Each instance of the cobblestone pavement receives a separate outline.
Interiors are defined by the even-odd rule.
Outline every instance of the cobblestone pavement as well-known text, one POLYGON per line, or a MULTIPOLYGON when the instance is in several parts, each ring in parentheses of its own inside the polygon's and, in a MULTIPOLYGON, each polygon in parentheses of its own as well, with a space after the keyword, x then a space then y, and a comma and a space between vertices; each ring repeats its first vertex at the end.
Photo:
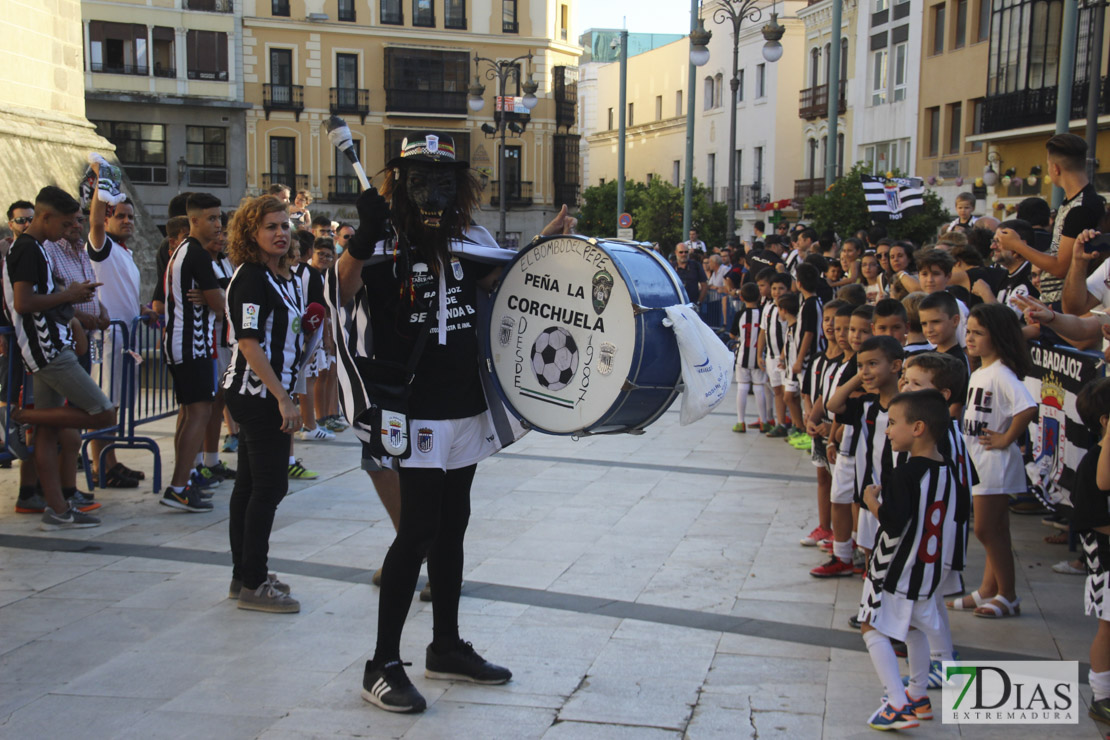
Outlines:
MULTIPOLYGON (((36 516, 12 514, 18 470, 0 470, 0 736, 7 738, 321 738, 848 738, 872 736, 865 723, 882 694, 859 635, 846 625, 860 594, 858 579, 817 580, 807 573, 822 558, 797 542, 815 523, 813 469, 806 455, 758 434, 733 434, 732 399, 703 421, 681 428, 675 408, 643 434, 577 440, 533 434, 478 467, 469 535, 460 628, 481 654, 515 671, 509 685, 488 687, 423 679, 423 652, 431 634, 431 607, 415 598, 401 647, 411 676, 430 704, 422 716, 389 715, 359 698, 363 665, 373 650, 378 591, 369 583, 394 533, 358 461, 358 442, 349 431, 328 443, 298 443, 297 455, 322 475, 315 481, 294 482, 279 510, 271 543, 271 562, 303 604, 299 616, 238 611, 225 595, 230 572, 226 527, 229 483, 217 488, 213 514, 183 514, 158 505, 150 489, 96 491, 105 525, 92 530, 40 533, 36 516)), ((1095 621, 1082 615, 1082 577, 1054 574, 1050 566, 1066 557, 1065 547, 1041 542, 1050 531, 1035 517, 1013 517, 1022 616, 999 623, 953 613, 953 636, 964 658, 1079 660, 1082 681, 1095 621)), ((1082 707, 1077 726, 955 726, 934 720, 911 732, 919 736, 1102 738, 1082 707)), ((120 459, 151 474, 150 454, 124 450, 120 459)), ((145 427, 172 454, 169 423, 145 427)), ((969 582, 981 573, 982 549, 972 545, 969 582)))

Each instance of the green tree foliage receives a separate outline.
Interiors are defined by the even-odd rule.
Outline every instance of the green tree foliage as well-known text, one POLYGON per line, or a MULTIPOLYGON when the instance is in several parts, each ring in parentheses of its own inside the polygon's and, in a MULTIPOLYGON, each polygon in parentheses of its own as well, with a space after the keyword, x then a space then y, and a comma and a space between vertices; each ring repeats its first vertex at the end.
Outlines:
MULTIPOLYGON (((873 226, 867 207, 862 187, 861 174, 868 174, 868 165, 860 161, 845 176, 837 180, 827 191, 810 197, 805 201, 803 220, 809 221, 819 233, 830 229, 842 238, 854 235, 858 231, 873 226)), ((890 237, 894 239, 907 239, 920 246, 935 239, 941 226, 954 218, 945 208, 940 198, 934 191, 926 189, 924 197, 924 208, 916 214, 884 223, 890 237)))
MULTIPOLYGON (((683 189, 672 185, 654 177, 648 184, 631 181, 626 182, 625 210, 632 215, 636 240, 658 242, 668 253, 676 243, 686 238, 682 231, 684 203, 683 189)), ((617 233, 616 182, 612 181, 600 186, 587 188, 583 196, 583 204, 578 214, 578 233, 600 238, 615 238, 617 233)), ((694 193, 693 222, 702 240, 711 246, 723 246, 727 217, 727 206, 723 203, 709 203, 707 189, 695 181, 694 193)))

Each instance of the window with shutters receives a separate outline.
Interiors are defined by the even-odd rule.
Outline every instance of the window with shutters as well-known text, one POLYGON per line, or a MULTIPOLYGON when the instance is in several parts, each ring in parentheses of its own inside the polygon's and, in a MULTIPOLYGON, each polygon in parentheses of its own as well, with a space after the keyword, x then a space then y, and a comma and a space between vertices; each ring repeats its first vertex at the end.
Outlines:
POLYGON ((226 81, 228 77, 228 47, 227 34, 223 32, 190 30, 187 33, 187 62, 189 79, 226 81))
POLYGON ((402 48, 385 48, 385 61, 386 111, 455 114, 465 115, 467 111, 468 78, 470 59, 467 52, 402 48))
POLYGON ((146 25, 89 21, 90 47, 90 71, 145 76, 149 74, 149 67, 147 43, 147 29, 146 25))

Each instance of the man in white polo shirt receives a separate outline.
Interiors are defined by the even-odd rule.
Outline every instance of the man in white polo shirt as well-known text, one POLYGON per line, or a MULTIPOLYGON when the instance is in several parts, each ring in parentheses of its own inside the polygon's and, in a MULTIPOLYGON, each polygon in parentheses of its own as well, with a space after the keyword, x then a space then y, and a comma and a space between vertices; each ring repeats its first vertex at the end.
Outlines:
MULTIPOLYGON (((129 199, 110 208, 100 199, 98 190, 94 188, 89 219, 89 236, 86 247, 97 281, 103 285, 98 289, 98 299, 107 311, 109 319, 122 321, 129 330, 133 320, 140 315, 154 315, 151 310, 140 305, 140 272, 126 243, 135 232, 134 207, 129 199)), ((100 377, 101 389, 115 404, 120 402, 125 345, 122 332, 118 327, 112 325, 103 335, 102 362, 107 364, 100 377)), ((104 464, 107 487, 134 488, 144 476, 141 472, 130 469, 118 462, 113 451, 109 450, 104 464)), ((100 452, 107 443, 94 440, 91 444, 93 466, 99 466, 100 452)), ((93 169, 99 171, 99 167, 94 164, 93 169)))

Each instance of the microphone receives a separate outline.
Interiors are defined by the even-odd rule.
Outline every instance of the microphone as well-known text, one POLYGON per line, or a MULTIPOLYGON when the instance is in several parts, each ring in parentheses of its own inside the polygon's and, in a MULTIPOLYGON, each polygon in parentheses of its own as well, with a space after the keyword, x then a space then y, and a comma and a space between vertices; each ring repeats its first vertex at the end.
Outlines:
POLYGON ((308 306, 302 318, 301 324, 303 332, 307 335, 312 334, 318 330, 323 322, 326 314, 324 307, 319 302, 312 302, 308 306))
POLYGON ((329 139, 333 146, 343 153, 351 164, 364 190, 370 188, 370 183, 360 162, 354 147, 351 133, 349 127, 343 119, 337 116, 331 116, 324 124, 329 139))

